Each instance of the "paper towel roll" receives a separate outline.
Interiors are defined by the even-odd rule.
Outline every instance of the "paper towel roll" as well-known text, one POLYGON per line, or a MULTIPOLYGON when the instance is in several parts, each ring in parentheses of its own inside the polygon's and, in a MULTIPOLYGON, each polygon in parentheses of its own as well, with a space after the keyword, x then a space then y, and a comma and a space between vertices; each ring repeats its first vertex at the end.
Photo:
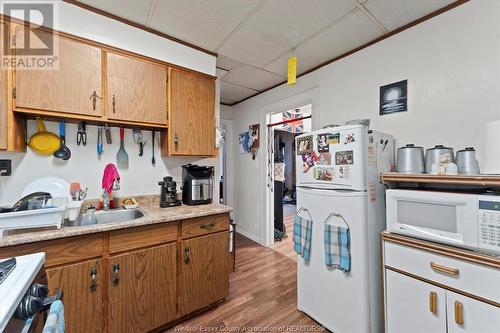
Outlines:
POLYGON ((487 174, 500 174, 500 120, 489 122, 484 125, 483 129, 484 149, 482 155, 483 166, 482 167, 482 173, 487 174))

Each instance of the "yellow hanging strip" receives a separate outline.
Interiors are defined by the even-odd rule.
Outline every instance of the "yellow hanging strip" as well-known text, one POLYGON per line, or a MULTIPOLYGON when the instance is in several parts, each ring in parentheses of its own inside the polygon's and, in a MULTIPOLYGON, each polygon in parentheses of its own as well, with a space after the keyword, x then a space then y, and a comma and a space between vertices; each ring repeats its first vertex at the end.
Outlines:
POLYGON ((288 59, 287 84, 289 85, 293 85, 296 83, 297 63, 297 58, 294 54, 294 50, 292 50, 292 52, 288 59))

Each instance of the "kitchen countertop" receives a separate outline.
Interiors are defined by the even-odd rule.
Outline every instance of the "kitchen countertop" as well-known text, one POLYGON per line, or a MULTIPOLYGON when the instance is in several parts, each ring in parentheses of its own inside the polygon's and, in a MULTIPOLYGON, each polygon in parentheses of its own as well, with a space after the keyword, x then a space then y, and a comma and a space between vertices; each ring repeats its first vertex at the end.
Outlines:
POLYGON ((228 206, 213 203, 212 204, 193 206, 182 205, 177 207, 161 208, 158 206, 145 205, 138 207, 146 216, 136 219, 122 222, 99 224, 93 225, 72 227, 64 226, 59 229, 55 229, 39 231, 33 231, 0 237, 0 248, 5 247, 29 243, 82 235, 109 231, 121 229, 176 221, 193 218, 213 215, 231 212, 232 208, 228 206))

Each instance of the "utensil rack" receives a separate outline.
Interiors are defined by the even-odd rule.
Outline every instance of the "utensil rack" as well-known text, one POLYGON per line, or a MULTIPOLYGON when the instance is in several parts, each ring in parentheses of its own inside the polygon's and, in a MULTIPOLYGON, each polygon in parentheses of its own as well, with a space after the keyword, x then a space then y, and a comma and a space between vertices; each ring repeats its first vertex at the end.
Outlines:
POLYGON ((452 189, 457 190, 464 190, 485 191, 489 190, 496 191, 500 191, 500 175, 476 175, 472 176, 466 175, 442 175, 420 174, 406 174, 396 173, 381 173, 381 182, 390 188, 419 188, 442 189, 448 190, 452 189))

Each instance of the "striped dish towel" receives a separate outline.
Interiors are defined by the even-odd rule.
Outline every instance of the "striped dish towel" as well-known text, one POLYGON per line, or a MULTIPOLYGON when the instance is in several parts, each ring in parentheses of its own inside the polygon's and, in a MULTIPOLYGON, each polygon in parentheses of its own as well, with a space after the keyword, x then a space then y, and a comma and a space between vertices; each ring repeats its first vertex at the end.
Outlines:
POLYGON ((44 327, 42 333, 64 333, 65 329, 64 308, 63 304, 60 300, 56 300, 50 307, 49 313, 44 327))
POLYGON ((294 222, 294 249, 297 254, 302 256, 305 261, 309 261, 310 257, 311 246, 312 230, 312 220, 304 218, 296 214, 294 222))
POLYGON ((350 246, 350 232, 348 227, 335 226, 327 224, 325 224, 324 235, 325 259, 325 264, 341 270, 344 272, 349 272, 351 267, 350 246))

